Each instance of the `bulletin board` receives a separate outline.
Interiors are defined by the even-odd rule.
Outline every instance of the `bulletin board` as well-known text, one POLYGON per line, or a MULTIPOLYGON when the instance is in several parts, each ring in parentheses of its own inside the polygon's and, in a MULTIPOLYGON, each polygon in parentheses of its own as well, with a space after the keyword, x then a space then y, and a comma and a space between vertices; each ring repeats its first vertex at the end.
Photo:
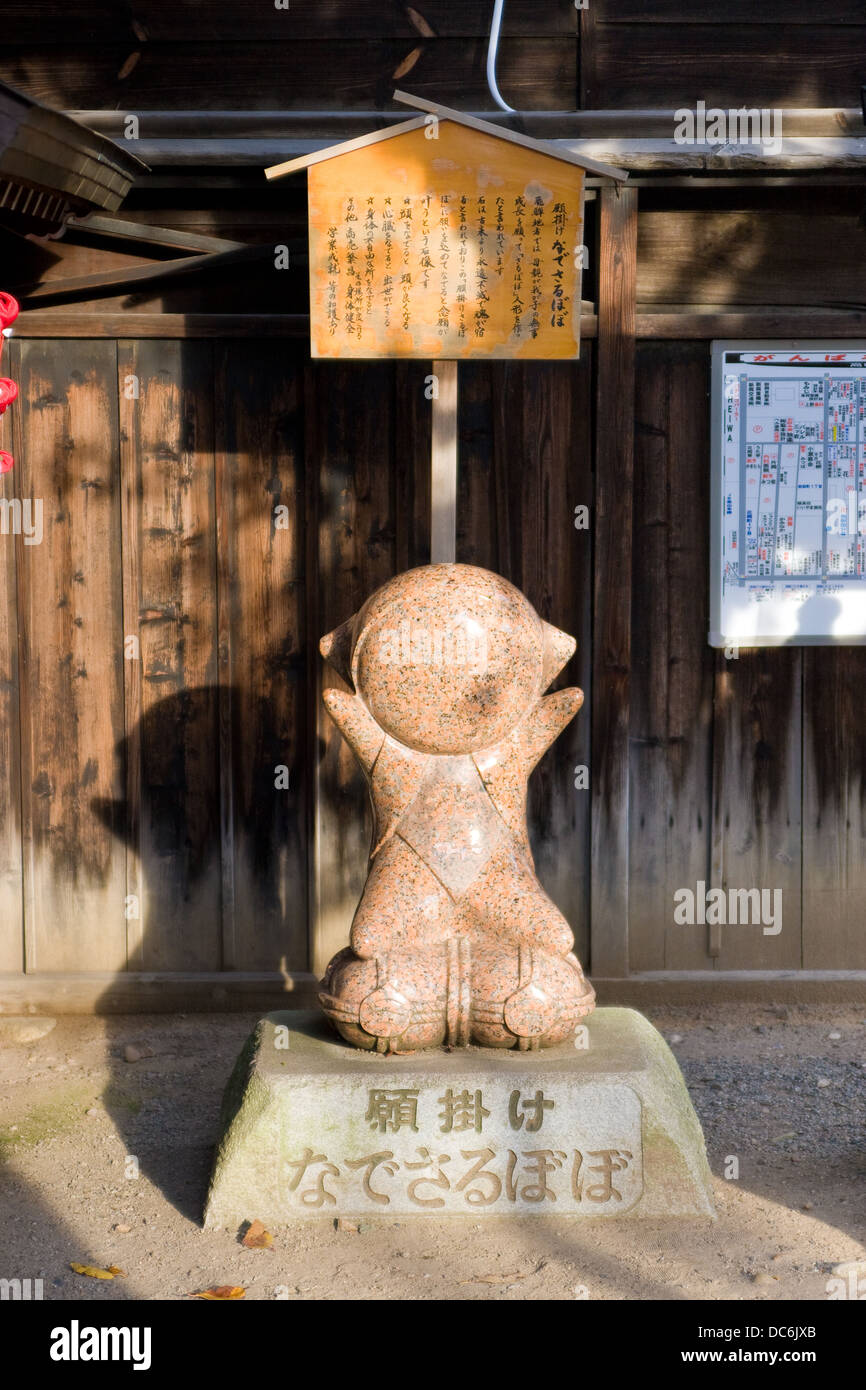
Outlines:
POLYGON ((866 644, 866 343, 724 342, 712 343, 712 431, 710 643, 714 647, 840 644, 866 644))

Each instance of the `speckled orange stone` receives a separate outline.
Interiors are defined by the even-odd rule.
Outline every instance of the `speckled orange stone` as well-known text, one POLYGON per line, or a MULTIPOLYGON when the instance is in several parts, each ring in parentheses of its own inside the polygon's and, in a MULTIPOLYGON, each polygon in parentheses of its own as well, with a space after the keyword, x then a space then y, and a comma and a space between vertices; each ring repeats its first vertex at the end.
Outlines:
POLYGON ((574 639, 543 621, 516 587, 491 572, 467 565, 437 564, 404 572, 376 591, 355 616, 321 640, 320 650, 353 690, 327 689, 323 701, 355 753, 370 785, 374 814, 374 836, 367 882, 352 924, 350 946, 331 961, 321 986, 320 1003, 343 1037, 365 1049, 406 1052, 441 1044, 533 1048, 561 1043, 593 1009, 595 996, 574 954, 571 929, 535 877, 526 824, 526 782, 538 760, 583 704, 583 692, 574 688, 542 695, 576 649, 574 639))

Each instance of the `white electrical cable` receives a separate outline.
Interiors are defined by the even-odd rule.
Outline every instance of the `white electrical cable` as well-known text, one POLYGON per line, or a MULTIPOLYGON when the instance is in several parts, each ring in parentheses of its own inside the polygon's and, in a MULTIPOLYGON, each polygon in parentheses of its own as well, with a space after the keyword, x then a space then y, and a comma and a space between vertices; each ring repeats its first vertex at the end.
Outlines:
POLYGON ((513 113, 515 109, 509 106, 502 97, 499 91, 496 78, 496 60, 505 0, 495 0, 493 17, 491 23, 486 72, 488 87, 495 102, 504 112, 513 113))

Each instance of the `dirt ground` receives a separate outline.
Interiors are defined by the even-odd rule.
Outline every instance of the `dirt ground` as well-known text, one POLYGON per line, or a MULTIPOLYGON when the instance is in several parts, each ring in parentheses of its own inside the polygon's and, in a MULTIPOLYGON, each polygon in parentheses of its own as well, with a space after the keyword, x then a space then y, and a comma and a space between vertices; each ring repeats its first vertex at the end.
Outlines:
POLYGON ((204 1232, 200 1223, 223 1086, 254 1018, 253 1014, 60 1018, 52 1032, 34 1043, 3 1045, 0 1054, 0 1278, 42 1278, 46 1299, 175 1300, 213 1285, 242 1285, 247 1299, 592 1300, 826 1300, 836 1265, 861 1260, 866 1285, 866 1008, 741 1006, 647 1011, 679 1059, 705 1132, 718 1212, 717 1222, 571 1221, 549 1217, 474 1221, 421 1218, 341 1230, 327 1217, 275 1230, 273 1250, 246 1250, 235 1232, 204 1232), (72 1273, 69 1262, 122 1267, 127 1277, 104 1282, 72 1273), (137 1157, 140 1176, 127 1176, 129 1154, 137 1157), (725 1177, 732 1156, 738 1160, 739 1178, 725 1177), (129 1046, 142 1055, 126 1061, 129 1046))

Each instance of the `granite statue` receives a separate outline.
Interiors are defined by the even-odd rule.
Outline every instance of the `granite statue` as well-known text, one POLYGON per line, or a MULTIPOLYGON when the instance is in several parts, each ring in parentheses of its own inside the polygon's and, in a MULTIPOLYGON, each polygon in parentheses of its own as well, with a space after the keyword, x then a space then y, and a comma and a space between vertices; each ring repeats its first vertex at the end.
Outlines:
POLYGON ((563 1042, 593 1009, 595 996, 573 951, 573 932, 536 877, 526 825, 527 780, 535 764, 582 706, 583 693, 574 687, 543 695, 575 650, 575 639, 542 620, 521 592, 500 576, 477 567, 450 563, 425 566, 400 574, 374 593, 354 616, 321 640, 320 652, 351 688, 325 690, 324 704, 357 757, 372 792, 374 834, 366 883, 352 925, 349 945, 328 965, 318 998, 327 1017, 343 1037, 361 1048, 402 1054, 443 1044, 532 1050, 563 1042))

